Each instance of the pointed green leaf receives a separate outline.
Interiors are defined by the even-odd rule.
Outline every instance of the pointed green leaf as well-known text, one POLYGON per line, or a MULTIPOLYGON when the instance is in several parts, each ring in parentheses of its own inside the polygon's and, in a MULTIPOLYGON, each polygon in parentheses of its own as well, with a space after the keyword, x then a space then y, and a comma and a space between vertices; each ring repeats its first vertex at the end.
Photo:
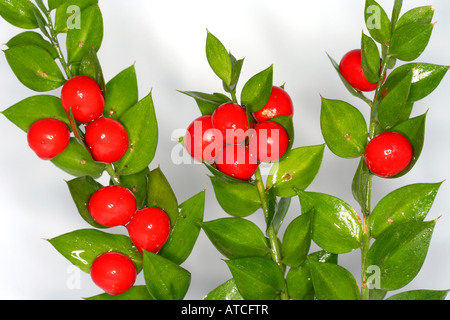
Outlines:
POLYGON ((38 28, 38 24, 35 16, 33 11, 33 7, 36 8, 34 4, 29 0, 2 0, 0 3, 0 15, 9 23, 17 27, 25 29, 34 29, 38 28))
POLYGON ((396 28, 400 28, 401 26, 406 25, 412 23, 431 23, 434 13, 435 10, 433 6, 429 5, 427 6, 423 6, 411 9, 402 15, 396 24, 396 28))
POLYGON ((144 268, 144 275, 146 286, 150 295, 157 300, 182 300, 186 294, 190 284, 191 274, 186 270, 175 263, 159 255, 144 250, 143 254, 144 268))
POLYGON ((379 43, 386 44, 390 41, 391 37, 391 23, 385 11, 376 1, 372 0, 366 0, 365 7, 365 23, 368 30, 373 39, 379 43))
POLYGON ((352 193, 354 198, 360 205, 363 213, 369 213, 370 204, 368 200, 369 200, 368 193, 368 186, 369 186, 368 182, 371 174, 363 157, 361 157, 359 164, 352 181, 352 193))
POLYGON ((106 94, 106 89, 105 82, 101 65, 98 58, 95 50, 92 48, 82 57, 79 67, 78 74, 88 76, 96 81, 99 85, 104 95, 106 94))
POLYGON ((237 288, 234 279, 230 279, 217 287, 206 295, 203 299, 204 300, 242 300, 244 299, 237 288))
POLYGON ((119 177, 119 181, 121 185, 127 187, 131 191, 132 191, 136 199, 137 203, 137 208, 140 209, 146 206, 147 202, 148 191, 148 181, 149 169, 145 168, 144 170, 135 174, 129 175, 124 175, 119 177))
POLYGON ((165 211, 168 215, 172 226, 174 225, 179 213, 178 210, 178 201, 174 192, 169 182, 163 173, 159 166, 148 173, 147 205, 150 207, 157 207, 165 211))
POLYGON ((194 91, 178 91, 193 98, 194 98, 197 104, 202 115, 211 115, 217 107, 224 103, 231 102, 230 98, 220 93, 215 93, 211 94, 194 91))
POLYGON ((206 47, 206 54, 209 64, 216 75, 223 81, 227 84, 231 83, 232 73, 232 63, 229 55, 226 49, 222 43, 212 34, 208 30, 207 34, 206 47))
POLYGON ((266 69, 260 72, 252 77, 247 81, 242 89, 241 94, 241 104, 246 107, 249 112, 254 112, 258 111, 264 107, 268 101, 270 97, 272 91, 273 81, 273 66, 271 66, 266 69))
POLYGON ((308 254, 311 243, 311 213, 304 213, 298 217, 293 220, 287 227, 283 237, 282 244, 282 262, 286 264, 291 267, 296 267, 302 264, 306 259, 306 255, 308 254))
POLYGON ((58 58, 58 53, 52 44, 48 41, 43 38, 39 33, 32 31, 26 31, 19 34, 9 40, 6 44, 9 48, 17 46, 28 45, 32 45, 40 47, 46 50, 52 57, 54 59, 58 58))
POLYGON ((425 49, 428 44, 433 28, 433 24, 418 22, 420 23, 410 23, 397 28, 394 33, 389 48, 389 54, 392 55, 398 59, 404 61, 411 61, 417 59, 425 49))
POLYGON ((450 290, 412 290, 410 291, 402 292, 394 295, 386 299, 387 300, 445 300, 450 290))
POLYGON ((363 71, 366 78, 369 82, 378 82, 380 75, 380 56, 378 48, 376 44, 373 39, 363 33, 362 32, 361 47, 361 59, 363 71))
MULTIPOLYGON (((286 198, 280 198, 277 203, 275 210, 274 216, 272 218, 271 224, 272 224, 275 231, 278 235, 278 232, 286 215, 289 208, 290 206, 291 200, 290 196, 286 198)), ((271 190, 273 189, 269 189, 269 191, 271 190)))

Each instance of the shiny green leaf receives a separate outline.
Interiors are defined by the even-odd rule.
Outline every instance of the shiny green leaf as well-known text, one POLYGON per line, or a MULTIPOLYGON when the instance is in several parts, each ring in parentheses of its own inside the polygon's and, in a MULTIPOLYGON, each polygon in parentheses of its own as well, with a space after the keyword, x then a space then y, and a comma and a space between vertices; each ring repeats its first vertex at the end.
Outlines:
POLYGON ((377 43, 386 44, 390 41, 391 37, 391 23, 385 11, 376 1, 372 0, 366 0, 364 12, 366 26, 370 34, 377 43))
POLYGON ((244 59, 241 59, 237 60, 230 52, 229 54, 232 65, 232 70, 230 83, 227 83, 223 82, 223 86, 225 91, 230 92, 234 92, 236 89, 237 83, 240 76, 241 70, 243 65, 244 59))
MULTIPOLYGON (((286 198, 281 198, 277 201, 275 211, 273 216, 271 222, 276 233, 278 233, 278 232, 287 213, 290 206, 291 200, 290 196, 286 198)), ((272 188, 267 191, 271 192, 272 188)), ((267 226, 270 227, 270 224, 267 226)))
POLYGON ((89 273, 93 261, 100 255, 107 252, 118 252, 128 256, 135 264, 138 272, 142 269, 142 257, 139 252, 133 244, 128 236, 117 234, 108 233, 94 229, 80 229, 49 239, 47 241, 68 260, 83 271, 89 273))
POLYGON ((428 44, 433 28, 433 24, 418 22, 420 23, 410 23, 397 28, 394 33, 389 48, 389 54, 402 61, 411 61, 417 59, 425 49, 428 44))
POLYGON ((421 183, 408 185, 393 191, 380 200, 373 210, 369 218, 369 225, 371 229, 371 236, 377 238, 383 232, 390 227, 400 223, 415 221, 423 221, 428 213, 432 205, 437 194, 438 190, 442 183, 421 183))
POLYGON ((158 126, 151 93, 150 93, 122 115, 119 120, 124 126, 127 131, 129 138, 129 148, 123 157, 115 163, 116 170, 118 174, 123 175, 133 174, 141 171, 149 165, 153 159, 156 151, 158 140, 158 126))
POLYGON ((261 200, 257 188, 254 184, 246 182, 242 182, 231 183, 214 176, 210 176, 210 179, 213 186, 216 198, 218 202, 224 211, 233 216, 240 217, 245 217, 250 215, 260 208, 261 208, 261 200))
POLYGON ((296 267, 302 264, 306 259, 311 243, 311 213, 304 213, 293 220, 287 227, 283 237, 282 244, 282 262, 291 267, 296 267))
POLYGON ((362 232, 362 226, 361 221, 354 209, 350 205, 339 199, 330 195, 319 193, 298 191, 302 213, 312 212, 312 240, 323 249, 330 252, 339 254, 349 252, 361 246, 362 232))
POLYGON ((284 278, 280 268, 276 263, 269 259, 258 257, 250 257, 248 258, 244 258, 225 261, 227 264, 232 274, 237 287, 243 298, 247 300, 272 300, 277 298, 282 290, 284 290, 284 278))
POLYGON ((396 28, 400 28, 401 26, 406 25, 412 23, 431 23, 434 13, 434 7, 430 5, 426 5, 428 6, 423 6, 411 9, 402 15, 396 24, 396 28))
POLYGON ((352 181, 352 193, 354 198, 360 205, 363 213, 369 213, 370 207, 369 198, 368 196, 369 192, 368 188, 369 186, 368 182, 371 174, 363 157, 361 157, 359 164, 352 181))
POLYGON ((344 101, 326 99, 322 97, 321 113, 320 120, 321 128, 324 139, 331 151, 339 157, 348 158, 352 158, 360 156, 364 151, 367 141, 368 132, 365 120, 361 112, 356 108, 344 101))
POLYGON ((43 38, 39 33, 32 31, 26 31, 19 34, 9 40, 6 44, 9 48, 17 46, 28 45, 32 45, 40 47, 46 50, 52 57, 54 59, 58 58, 58 53, 52 44, 48 41, 43 38))
POLYGON ((270 248, 262 231, 252 222, 248 220, 240 218, 222 218, 201 223, 201 225, 206 234, 216 249, 226 257, 230 259, 236 259, 255 256, 264 257, 270 255, 270 248))
POLYGON ((124 300, 154 300, 154 299, 149 293, 146 286, 144 285, 135 285, 128 290, 121 294, 117 295, 109 295, 108 293, 104 293, 96 295, 91 297, 85 298, 85 300, 105 300, 109 301, 124 300))
POLYGON ((178 91, 193 98, 194 98, 197 104, 202 115, 211 115, 217 107, 224 103, 231 102, 230 98, 220 93, 215 93, 211 94, 195 91, 178 91))
POLYGON ((105 82, 102 69, 98 58, 95 50, 92 47, 83 57, 80 62, 78 74, 88 76, 96 81, 99 85, 104 95, 106 94, 106 89, 105 82))
POLYGON ((4 51, 6 58, 12 70, 21 83, 32 90, 40 92, 53 90, 64 84, 65 79, 60 69, 49 52, 45 49, 32 45, 23 45, 21 46, 15 46, 4 51))
POLYGON ((25 29, 34 29, 38 28, 38 24, 32 8, 36 6, 29 0, 0 0, 0 16, 4 18, 7 22, 17 27, 25 29))
POLYGON ((76 28, 81 26, 81 20, 76 19, 81 19, 82 11, 85 9, 98 3, 98 0, 63 0, 56 0, 51 4, 49 3, 50 8, 56 8, 55 19, 55 31, 58 33, 64 33, 68 32, 69 28, 76 28), (77 25, 78 21, 80 24, 77 25))
POLYGON ((223 283, 207 294, 203 299, 204 300, 244 300, 244 299, 237 288, 234 279, 231 279, 223 283))
POLYGON ((373 39, 363 33, 362 32, 361 45, 361 61, 364 74, 366 79, 370 82, 377 82, 380 77, 380 56, 378 48, 376 44, 373 39))
POLYGON ((144 275, 146 286, 150 295, 156 300, 182 300, 186 294, 190 284, 191 276, 190 272, 171 261, 159 255, 144 250, 143 254, 144 266, 144 275))
POLYGON ((129 175, 124 175, 119 177, 119 181, 121 185, 127 187, 131 191, 132 191, 136 199, 138 210, 146 206, 147 202, 148 190, 147 192, 148 186, 148 179, 149 169, 145 168, 144 170, 135 174, 129 175))
POLYGON ((223 44, 212 34, 208 30, 207 34, 206 47, 206 54, 208 62, 215 74, 223 81, 227 84, 231 83, 232 71, 232 63, 229 54, 223 44))
POLYGON ((247 81, 242 89, 241 94, 241 104, 246 107, 249 112, 255 112, 261 109, 265 106, 269 99, 272 91, 273 81, 273 66, 271 66, 266 69, 258 73, 252 77, 247 81))
POLYGON ((169 182, 160 168, 161 167, 151 170, 148 174, 147 204, 150 207, 157 207, 165 211, 169 218, 172 226, 174 225, 179 213, 178 210, 178 201, 174 192, 169 182))
POLYGON ((394 295, 386 299, 387 300, 445 300, 450 290, 412 290, 410 291, 402 292, 394 295))
POLYGON ((203 190, 179 205, 177 218, 175 222, 172 226, 168 240, 159 252, 160 255, 178 264, 182 263, 188 258, 191 253, 199 235, 201 228, 200 224, 203 220, 205 204, 205 191, 203 190))

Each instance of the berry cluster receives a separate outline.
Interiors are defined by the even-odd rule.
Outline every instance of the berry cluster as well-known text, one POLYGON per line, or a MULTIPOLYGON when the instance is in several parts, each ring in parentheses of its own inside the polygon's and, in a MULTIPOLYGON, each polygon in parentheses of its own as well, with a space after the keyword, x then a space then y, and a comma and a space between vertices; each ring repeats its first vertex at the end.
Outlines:
POLYGON ((211 115, 204 115, 194 120, 188 127, 184 142, 186 150, 192 158, 200 162, 204 161, 214 165, 221 172, 240 180, 249 180, 258 168, 260 162, 274 162, 284 155, 288 148, 289 142, 289 135, 282 125, 271 120, 276 117, 293 115, 293 102, 285 90, 273 85, 269 100, 262 109, 251 114, 242 106, 233 102, 227 102, 218 106, 211 115))

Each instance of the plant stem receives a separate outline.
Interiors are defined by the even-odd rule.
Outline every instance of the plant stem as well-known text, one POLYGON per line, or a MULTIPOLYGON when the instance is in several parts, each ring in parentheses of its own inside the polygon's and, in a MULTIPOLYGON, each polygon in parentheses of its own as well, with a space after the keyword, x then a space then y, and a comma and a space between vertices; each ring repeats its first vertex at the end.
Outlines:
MULTIPOLYGON (((280 248, 278 242, 278 237, 272 224, 269 220, 269 203, 261 174, 259 167, 255 172, 256 184, 259 193, 265 218, 266 224, 270 224, 267 229, 267 233, 269 237, 271 252, 272 259, 280 268, 284 275, 284 265, 281 261, 281 253, 280 248)), ((289 298, 285 284, 284 292, 281 293, 281 300, 289 300, 289 298)))

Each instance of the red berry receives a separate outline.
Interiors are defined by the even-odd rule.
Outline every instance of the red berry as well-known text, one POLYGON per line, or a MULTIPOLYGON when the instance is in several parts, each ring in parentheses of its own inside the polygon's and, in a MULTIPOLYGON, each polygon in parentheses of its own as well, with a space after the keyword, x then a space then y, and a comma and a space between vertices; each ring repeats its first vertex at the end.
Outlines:
MULTIPOLYGON (((365 76, 363 71, 361 57, 361 49, 355 49, 345 54, 340 63, 339 69, 341 74, 351 86, 358 90, 363 91, 372 91, 376 89, 377 83, 373 83, 368 81, 365 76)), ((384 77, 386 78, 386 73, 384 77)))
POLYGON ((136 266, 130 258, 123 254, 115 252, 108 252, 103 254, 102 254, 95 259, 91 266, 90 273, 93 282, 107 293, 111 295, 117 295, 123 293, 129 289, 134 285, 136 278, 136 266))
POLYGON ((111 163, 120 160, 126 152, 128 148, 129 138, 126 130, 120 122, 111 118, 101 117, 86 125, 85 141, 91 152, 93 159, 98 162, 111 163))
POLYGON ((260 161, 265 162, 271 162, 279 159, 287 150, 289 143, 289 137, 285 129, 280 124, 270 121, 259 122, 255 127, 254 130, 250 137, 249 148, 250 152, 260 161))
POLYGON ((134 195, 128 188, 118 185, 114 185, 110 186, 107 186, 100 189, 93 193, 88 202, 88 210, 94 220, 102 225, 110 227, 118 226, 127 224, 137 209, 137 203, 134 195))
POLYGON ((237 144, 242 142, 246 138, 248 127, 248 120, 246 112, 244 108, 238 104, 229 102, 230 103, 225 103, 216 108, 212 115, 211 119, 213 127, 217 129, 221 132, 224 139, 227 144, 237 144))
POLYGON ((185 139, 185 146, 188 153, 197 161, 202 162, 202 159, 207 162, 212 163, 215 158, 217 153, 225 144, 222 133, 217 129, 213 128, 211 119, 211 115, 205 115, 196 119, 189 125, 185 139))
POLYGON ((41 119, 33 123, 29 128, 27 134, 27 138, 28 144, 32 150, 36 153, 38 157, 44 160, 49 160, 54 158, 66 149, 70 141, 70 133, 69 129, 65 123, 56 119, 41 119))
POLYGON ((68 80, 64 85, 61 92, 61 100, 63 107, 66 112, 71 108, 74 118, 81 123, 87 123, 98 118, 102 115, 104 107, 104 97, 100 88, 96 81, 87 76, 79 75, 68 80))
POLYGON ((128 232, 132 241, 140 252, 144 250, 151 252, 156 253, 160 250, 167 240, 170 232, 170 220, 166 213, 161 209, 154 207, 149 207, 136 211, 127 226, 128 232))
POLYGON ((270 98, 264 107, 258 111, 253 113, 254 118, 258 122, 269 120, 275 117, 293 115, 293 104, 291 99, 287 92, 281 88, 273 85, 270 98))
POLYGON ((252 155, 247 147, 241 144, 239 145, 228 145, 221 150, 218 154, 216 161, 217 169, 222 172, 237 179, 243 180, 247 180, 251 178, 257 169, 259 164, 255 156, 252 155))
POLYGON ((413 149, 409 140, 402 134, 395 132, 385 132, 374 137, 368 144, 364 153, 364 159, 370 171, 379 176, 384 177, 391 177, 403 171, 410 163, 413 157, 413 149))

